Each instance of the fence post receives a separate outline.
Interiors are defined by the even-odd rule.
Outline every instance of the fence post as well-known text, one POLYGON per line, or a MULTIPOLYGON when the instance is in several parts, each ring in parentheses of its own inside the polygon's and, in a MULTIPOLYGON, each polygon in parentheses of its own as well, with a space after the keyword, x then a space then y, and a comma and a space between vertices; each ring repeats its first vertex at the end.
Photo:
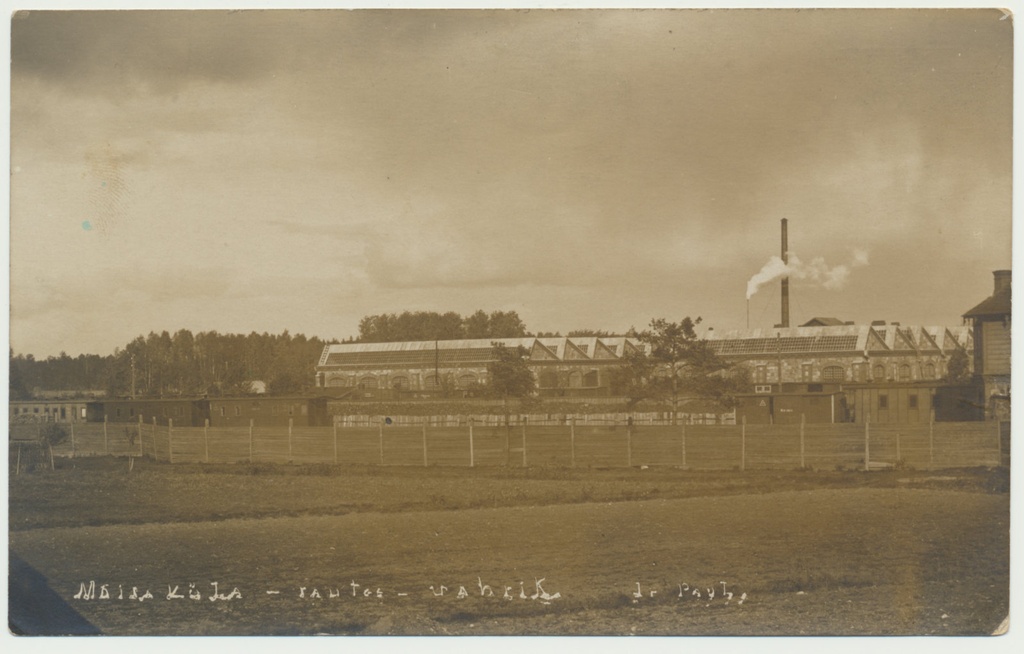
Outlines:
POLYGON ((800 465, 801 469, 806 469, 805 460, 805 414, 801 414, 800 431, 800 465))
POLYGON ((336 465, 338 462, 338 417, 334 416, 332 420, 333 432, 333 460, 336 465))
POLYGON ((173 463, 173 447, 172 442, 173 422, 173 418, 168 418, 168 445, 169 463, 173 463))
POLYGON ((469 423, 469 439, 470 461, 470 468, 475 466, 474 454, 473 431, 473 419, 471 416, 468 421, 469 423))
POLYGON ((384 448, 383 433, 385 422, 385 418, 381 416, 379 424, 379 457, 380 465, 384 465, 384 448))
POLYGON ((293 460, 293 418, 289 418, 288 423, 288 461, 290 464, 293 460))
POLYGON ((76 448, 74 430, 74 424, 73 421, 70 425, 71 447, 71 458, 75 458, 75 452, 76 448))
POLYGON ((929 467, 934 469, 934 430, 935 412, 933 408, 930 412, 929 429, 929 467))
MULTIPOLYGON (((143 427, 144 423, 142 414, 140 414, 139 417, 138 431, 139 435, 139 456, 140 458, 144 456, 144 451, 142 435, 143 431, 143 427)), ((105 418, 106 421, 106 415, 105 418)))
POLYGON ((745 435, 746 417, 745 414, 742 418, 741 427, 741 471, 745 471, 745 435))
POLYGON ((523 416, 522 421, 522 465, 524 468, 527 467, 527 420, 526 416, 523 416))
POLYGON ((869 471, 869 457, 870 453, 869 446, 869 437, 870 431, 869 427, 870 421, 870 412, 867 412, 865 420, 865 437, 864 446, 865 450, 864 459, 864 471, 869 471))
POLYGON ((104 415, 103 427, 104 443, 104 453, 109 454, 108 438, 107 427, 107 417, 108 416, 104 415))
POLYGON ((423 462, 424 468, 428 466, 427 439, 427 424, 425 420, 424 421, 422 427, 423 453, 423 462))
POLYGON ((254 419, 251 418, 249 426, 249 460, 250 464, 253 463, 254 443, 253 429, 254 427, 254 419))
POLYGON ((571 467, 575 468, 576 464, 575 457, 575 434, 576 418, 574 415, 571 420, 570 427, 570 435, 571 457, 571 467))
POLYGON ((153 424, 152 438, 153 436, 153 456, 155 461, 159 461, 156 435, 157 427, 157 418, 154 414, 152 422, 153 424))
POLYGON ((901 436, 899 432, 897 432, 896 437, 896 460, 897 464, 902 460, 901 452, 901 436))
POLYGON ((682 421, 680 426, 681 442, 681 467, 685 469, 687 465, 686 460, 686 420, 682 421))
POLYGON ((208 431, 210 422, 208 417, 204 421, 204 462, 209 463, 208 436, 208 431))
POLYGON ((632 467, 632 424, 631 422, 627 424, 627 467, 632 467))

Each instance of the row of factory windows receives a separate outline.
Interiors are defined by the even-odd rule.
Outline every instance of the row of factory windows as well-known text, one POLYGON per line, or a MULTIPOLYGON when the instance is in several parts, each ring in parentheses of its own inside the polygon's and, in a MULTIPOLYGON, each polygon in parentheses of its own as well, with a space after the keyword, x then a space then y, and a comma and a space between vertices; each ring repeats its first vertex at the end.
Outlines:
MULTIPOLYGON (((374 389, 383 387, 401 390, 407 390, 418 385, 418 376, 395 375, 388 378, 379 378, 370 374, 362 377, 348 376, 328 378, 327 385, 331 387, 357 387, 363 389, 374 389)), ((575 371, 568 372, 563 383, 558 374, 552 371, 546 371, 539 375, 538 382, 539 388, 557 388, 566 384, 569 388, 598 387, 599 383, 598 371, 585 372, 575 371)), ((467 389, 483 381, 475 373, 465 373, 457 376, 453 375, 442 376, 443 383, 461 389, 467 389)), ((423 389, 436 391, 439 387, 437 375, 426 375, 423 381, 423 389)))
MULTIPOLYGON (((886 367, 880 363, 870 367, 865 363, 852 365, 852 381, 856 382, 881 381, 887 381, 886 367), (871 373, 869 378, 868 374, 869 368, 871 373)), ((827 383, 839 383, 847 381, 845 367, 838 365, 830 365, 822 368, 820 381, 827 383)), ((907 382, 913 379, 911 366, 907 364, 902 364, 895 368, 893 377, 896 381, 907 382)), ((928 380, 937 379, 937 369, 934 363, 927 363, 921 367, 921 378, 928 380)), ((755 367, 755 383, 763 384, 768 382, 768 365, 760 365, 755 367)), ((805 362, 801 367, 800 382, 813 382, 813 365, 805 362)))

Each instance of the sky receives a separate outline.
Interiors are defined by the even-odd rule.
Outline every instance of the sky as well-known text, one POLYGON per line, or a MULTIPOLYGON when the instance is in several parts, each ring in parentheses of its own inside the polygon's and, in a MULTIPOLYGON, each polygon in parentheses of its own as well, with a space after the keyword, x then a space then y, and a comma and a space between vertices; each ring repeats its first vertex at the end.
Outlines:
POLYGON ((11 22, 10 341, 16 354, 105 354, 150 331, 282 332, 340 339, 355 335, 363 315, 405 311, 516 310, 531 331, 643 328, 653 318, 699 317, 714 329, 768 328, 779 321, 779 275, 789 272, 793 326, 817 316, 951 326, 993 290, 992 270, 1011 268, 1012 22, 1000 10, 740 10, 21 12, 11 22), (790 267, 780 265, 780 222, 788 219, 790 267))

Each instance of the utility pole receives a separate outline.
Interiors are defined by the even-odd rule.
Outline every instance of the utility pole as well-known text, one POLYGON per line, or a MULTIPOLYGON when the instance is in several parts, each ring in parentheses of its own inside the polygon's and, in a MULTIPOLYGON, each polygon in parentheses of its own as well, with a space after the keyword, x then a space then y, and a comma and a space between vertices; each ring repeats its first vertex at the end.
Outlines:
POLYGON ((133 352, 130 355, 131 379, 131 398, 134 400, 136 397, 136 389, 135 366, 135 358, 133 352))

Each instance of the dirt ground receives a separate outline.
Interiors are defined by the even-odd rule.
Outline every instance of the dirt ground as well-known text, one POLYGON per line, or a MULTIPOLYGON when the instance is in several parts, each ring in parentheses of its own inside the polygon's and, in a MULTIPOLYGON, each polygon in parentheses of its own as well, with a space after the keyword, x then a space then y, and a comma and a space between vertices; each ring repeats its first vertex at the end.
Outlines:
POLYGON ((283 635, 287 634, 434 635, 958 635, 992 633, 1007 614, 1009 591, 1009 497, 1006 471, 769 473, 653 471, 282 469, 210 469, 141 464, 128 474, 121 461, 80 461, 73 467, 10 477, 10 549, 45 577, 57 595, 104 633, 128 635, 283 635))

